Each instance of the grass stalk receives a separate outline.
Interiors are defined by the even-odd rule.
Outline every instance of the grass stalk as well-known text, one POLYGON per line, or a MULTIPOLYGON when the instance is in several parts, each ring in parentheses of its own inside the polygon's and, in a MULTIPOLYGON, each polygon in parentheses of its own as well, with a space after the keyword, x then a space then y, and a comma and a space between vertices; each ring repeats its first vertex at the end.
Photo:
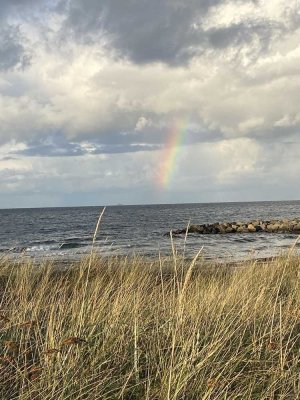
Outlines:
MULTIPOLYGON (((90 258, 81 261, 81 266, 70 264, 68 268, 60 269, 47 260, 40 268, 24 258, 16 262, 8 258, 0 262, 0 400, 42 400, 122 399, 126 400, 239 399, 299 399, 300 375, 300 301, 299 279, 300 256, 296 249, 275 259, 262 262, 250 260, 235 264, 222 264, 205 261, 199 252, 192 261, 182 260, 174 246, 172 258, 147 259, 139 256, 102 258, 92 253, 90 258), (177 268, 181 263, 182 273, 177 268)), ((101 217, 92 243, 95 244, 101 217)))

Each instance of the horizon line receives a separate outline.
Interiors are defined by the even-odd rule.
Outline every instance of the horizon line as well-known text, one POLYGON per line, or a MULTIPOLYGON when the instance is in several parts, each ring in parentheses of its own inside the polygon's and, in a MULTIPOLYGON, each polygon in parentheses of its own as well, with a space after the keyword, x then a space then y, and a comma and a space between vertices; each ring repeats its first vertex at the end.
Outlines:
POLYGON ((194 205, 199 204, 197 205, 205 204, 203 205, 212 204, 235 204, 240 203, 244 204, 249 203, 263 203, 296 202, 300 202, 300 199, 284 199, 282 200, 255 200, 233 201, 221 201, 191 202, 169 203, 149 203, 131 204, 119 203, 115 204, 97 205, 74 205, 66 206, 68 205, 60 206, 50 206, 28 207, 13 207, 9 208, 5 207, 0 207, 0 211, 11 210, 19 210, 50 209, 73 208, 90 208, 127 207, 152 206, 166 206, 171 205, 169 206, 178 205, 194 205))

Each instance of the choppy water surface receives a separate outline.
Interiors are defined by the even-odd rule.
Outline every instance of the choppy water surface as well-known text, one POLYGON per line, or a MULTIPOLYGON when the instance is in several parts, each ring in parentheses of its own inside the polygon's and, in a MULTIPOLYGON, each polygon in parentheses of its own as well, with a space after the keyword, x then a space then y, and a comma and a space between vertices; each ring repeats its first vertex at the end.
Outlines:
MULTIPOLYGON (((156 256, 159 250, 164 254, 171 254, 170 238, 162 236, 169 230, 183 228, 190 222, 194 224, 257 219, 291 219, 300 217, 300 201, 283 202, 232 203, 202 204, 155 205, 139 206, 119 206, 107 207, 102 221, 96 244, 96 249, 104 254, 127 254, 136 252, 151 256, 156 256)), ((98 217, 102 207, 80 207, 76 208, 55 208, 0 210, 0 252, 15 254, 23 253, 29 257, 51 256, 57 258, 73 258, 89 252, 93 234, 98 217)), ((228 258, 239 259, 246 256, 265 257, 276 255, 294 243, 297 235, 289 234, 250 233, 250 234, 202 235, 189 235, 186 247, 186 254, 191 257, 204 245, 204 255, 208 258, 228 258)), ((175 243, 179 251, 183 250, 184 238, 174 238, 175 243)))

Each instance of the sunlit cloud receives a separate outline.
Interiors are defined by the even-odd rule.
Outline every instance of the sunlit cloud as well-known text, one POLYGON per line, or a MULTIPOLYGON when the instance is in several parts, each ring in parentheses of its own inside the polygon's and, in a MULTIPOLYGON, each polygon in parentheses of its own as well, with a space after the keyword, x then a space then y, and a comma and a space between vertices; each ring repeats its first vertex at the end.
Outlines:
POLYGON ((300 7, 298 1, 257 1, 189 0, 185 2, 165 0, 159 2, 110 0, 64 0, 38 1, 0 0, 0 166, 2 206, 6 206, 16 193, 23 203, 30 192, 36 196, 35 203, 67 204, 74 192, 74 203, 81 202, 83 192, 95 203, 102 188, 104 201, 135 202, 236 200, 247 199, 246 183, 250 189, 249 199, 262 199, 264 194, 275 199, 297 197, 297 152, 299 148, 300 113, 298 107, 300 99, 300 7), (177 120, 186 120, 184 140, 180 143, 172 173, 172 181, 164 193, 156 189, 163 158, 170 139, 170 129, 177 120))

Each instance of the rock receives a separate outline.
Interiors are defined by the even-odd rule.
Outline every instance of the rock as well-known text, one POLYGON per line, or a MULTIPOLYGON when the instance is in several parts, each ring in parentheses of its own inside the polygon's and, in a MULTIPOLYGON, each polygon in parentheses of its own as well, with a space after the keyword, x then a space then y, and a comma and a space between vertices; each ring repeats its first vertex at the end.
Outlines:
POLYGON ((201 224, 198 228, 198 233, 204 233, 204 228, 201 224))
POLYGON ((273 224, 269 224, 266 226, 266 230, 269 232, 273 232, 274 228, 273 230, 273 224))
POLYGON ((275 223, 276 224, 271 224, 267 225, 267 230, 270 232, 275 232, 279 230, 280 226, 279 224, 275 223))
MULTIPOLYGON (((186 233, 186 229, 182 229, 178 230, 172 231, 172 235, 177 235, 184 234, 186 233)), ((170 232, 168 232, 163 235, 165 236, 170 236, 170 232)))
POLYGON ((299 223, 295 225, 293 225, 292 230, 295 232, 300 232, 300 223, 299 223))
MULTIPOLYGON (((245 222, 226 222, 210 224, 194 225, 190 225, 188 233, 209 234, 217 234, 236 233, 234 232, 241 233, 267 232, 274 233, 281 233, 285 232, 300 233, 300 217, 292 220, 283 219, 285 220, 273 220, 269 221, 256 220, 245 222)), ((187 229, 179 229, 173 231, 173 235, 177 235, 186 234, 187 229)), ((164 235, 169 237, 170 233, 169 232, 164 235)))
POLYGON ((284 232, 288 232, 290 231, 292 227, 289 223, 283 222, 280 226, 280 231, 284 232))
POLYGON ((200 230, 202 233, 201 228, 199 225, 190 225, 188 229, 188 232, 191 233, 200 233, 200 230))
POLYGON ((212 233, 212 228, 213 230, 212 226, 208 225, 205 227, 205 231, 208 233, 212 233))
POLYGON ((228 224, 222 224, 219 226, 220 232, 220 233, 225 234, 228 227, 228 224))
POLYGON ((256 232, 256 229, 254 225, 253 224, 249 224, 247 228, 249 231, 250 232, 256 232))

